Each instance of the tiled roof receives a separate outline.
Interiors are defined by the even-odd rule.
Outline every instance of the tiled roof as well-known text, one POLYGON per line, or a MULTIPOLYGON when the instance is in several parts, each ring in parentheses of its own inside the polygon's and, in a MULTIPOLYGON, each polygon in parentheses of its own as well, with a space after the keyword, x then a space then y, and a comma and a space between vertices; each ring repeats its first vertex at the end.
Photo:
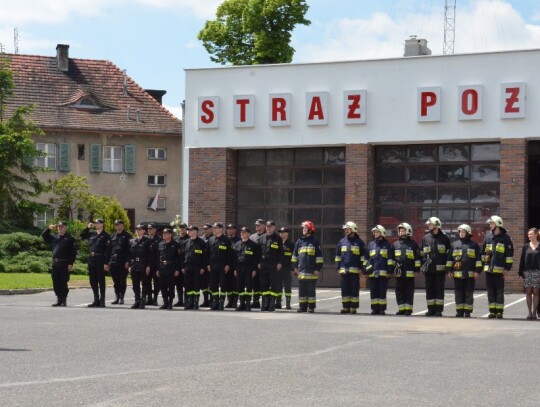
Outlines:
POLYGON ((127 88, 127 96, 124 96, 124 72, 111 62, 102 60, 75 59, 69 58, 69 71, 63 72, 58 69, 56 57, 50 57, 14 54, 3 54, 11 63, 15 84, 14 95, 8 101, 8 112, 18 106, 34 104, 36 109, 29 117, 36 125, 44 130, 61 128, 133 133, 169 134, 181 135, 181 122, 170 113, 128 76, 126 76, 127 88), (97 106, 81 107, 78 103, 84 96, 93 100, 97 106))

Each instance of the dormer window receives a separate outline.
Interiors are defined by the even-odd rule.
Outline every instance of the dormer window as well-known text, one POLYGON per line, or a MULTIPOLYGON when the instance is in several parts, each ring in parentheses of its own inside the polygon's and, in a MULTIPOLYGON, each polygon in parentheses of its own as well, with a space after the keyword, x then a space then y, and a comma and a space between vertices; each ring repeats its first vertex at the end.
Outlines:
POLYGON ((97 109, 101 108, 92 98, 88 96, 85 96, 80 99, 74 104, 72 106, 76 108, 89 109, 97 109))

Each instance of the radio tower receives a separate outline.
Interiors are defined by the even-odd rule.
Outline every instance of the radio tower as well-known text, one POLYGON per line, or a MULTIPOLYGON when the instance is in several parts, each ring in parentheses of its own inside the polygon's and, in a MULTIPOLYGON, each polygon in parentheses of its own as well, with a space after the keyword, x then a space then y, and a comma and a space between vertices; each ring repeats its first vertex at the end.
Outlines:
POLYGON ((455 18, 456 0, 445 0, 444 26, 444 35, 443 54, 454 54, 455 34, 455 18))
POLYGON ((18 29, 16 28, 14 28, 14 53, 17 54, 19 53, 19 46, 18 29))

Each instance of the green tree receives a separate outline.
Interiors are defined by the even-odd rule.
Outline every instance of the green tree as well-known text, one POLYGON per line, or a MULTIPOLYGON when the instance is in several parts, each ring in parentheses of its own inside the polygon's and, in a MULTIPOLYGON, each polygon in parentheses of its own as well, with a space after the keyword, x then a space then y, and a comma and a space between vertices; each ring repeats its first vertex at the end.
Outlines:
POLYGON ((309 25, 310 21, 304 17, 309 7, 304 0, 225 0, 217 9, 215 20, 206 21, 203 29, 199 32, 198 37, 209 54, 212 61, 222 64, 230 63, 236 65, 268 64, 275 63, 291 63, 295 51, 291 44, 291 33, 297 24, 309 25))
POLYGON ((57 213, 59 218, 65 220, 74 220, 77 213, 81 217, 90 212, 89 209, 92 209, 92 200, 88 185, 87 178, 83 176, 78 176, 70 173, 65 176, 57 180, 51 181, 51 191, 53 195, 49 200, 50 204, 57 208, 57 213))
POLYGON ((12 96, 15 85, 8 60, 0 56, 0 216, 5 219, 31 219, 31 214, 36 210, 43 210, 44 205, 36 203, 34 199, 47 189, 47 184, 40 181, 37 175, 44 170, 34 165, 35 160, 44 154, 36 149, 32 137, 40 136, 44 133, 26 118, 32 110, 32 106, 24 106, 16 108, 10 115, 7 111, 7 101, 12 96))

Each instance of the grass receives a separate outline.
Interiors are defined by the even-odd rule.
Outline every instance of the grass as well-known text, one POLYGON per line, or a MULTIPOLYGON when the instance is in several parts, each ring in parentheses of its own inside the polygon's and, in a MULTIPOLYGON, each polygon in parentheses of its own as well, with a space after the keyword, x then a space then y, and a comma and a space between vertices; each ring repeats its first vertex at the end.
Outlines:
MULTIPOLYGON (((52 280, 50 274, 40 273, 0 273, 0 290, 28 289, 39 288, 52 288, 52 280)), ((69 287, 89 287, 89 277, 85 275, 72 275, 70 276, 69 287)), ((106 277, 107 281, 107 285, 111 285, 112 281, 111 277, 106 277)))

